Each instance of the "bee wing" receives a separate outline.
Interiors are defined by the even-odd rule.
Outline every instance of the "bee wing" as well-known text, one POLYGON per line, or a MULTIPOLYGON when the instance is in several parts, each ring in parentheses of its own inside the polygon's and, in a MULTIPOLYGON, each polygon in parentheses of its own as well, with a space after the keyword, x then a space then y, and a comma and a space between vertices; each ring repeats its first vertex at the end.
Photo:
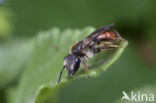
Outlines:
POLYGON ((97 37, 102 33, 108 30, 115 25, 113 22, 112 24, 105 26, 102 27, 98 29, 92 33, 88 36, 84 38, 85 43, 83 47, 84 48, 89 45, 92 41, 94 41, 96 37, 97 37))
POLYGON ((105 26, 102 27, 98 29, 92 33, 88 36, 85 38, 90 38, 94 39, 95 38, 102 33, 108 30, 115 25, 113 22, 112 24, 105 26))

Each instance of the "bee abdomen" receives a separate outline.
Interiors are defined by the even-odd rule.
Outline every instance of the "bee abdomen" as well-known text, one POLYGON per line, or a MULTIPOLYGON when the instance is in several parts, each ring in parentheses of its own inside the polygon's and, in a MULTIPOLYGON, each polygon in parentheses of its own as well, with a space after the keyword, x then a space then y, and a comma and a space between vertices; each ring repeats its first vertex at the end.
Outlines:
POLYGON ((106 38, 116 39, 120 38, 120 36, 117 32, 113 32, 113 31, 108 30, 105 32, 100 34, 97 38, 97 39, 101 39, 106 38))

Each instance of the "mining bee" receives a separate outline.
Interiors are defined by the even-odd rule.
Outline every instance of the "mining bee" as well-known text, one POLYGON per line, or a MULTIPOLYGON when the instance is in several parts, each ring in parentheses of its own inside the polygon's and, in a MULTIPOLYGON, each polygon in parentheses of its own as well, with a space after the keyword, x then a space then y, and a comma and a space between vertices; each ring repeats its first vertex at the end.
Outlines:
POLYGON ((64 58, 63 66, 61 71, 60 72, 59 76, 58 83, 60 82, 62 73, 65 68, 66 68, 68 72, 68 76, 74 75, 79 68, 81 63, 83 64, 86 71, 87 77, 88 75, 88 70, 87 63, 88 59, 93 57, 94 54, 98 53, 103 50, 105 50, 121 48, 121 46, 114 43, 119 43, 124 40, 119 34, 115 31, 110 30, 110 28, 114 26, 114 24, 111 24, 107 26, 104 26, 98 29, 83 39, 74 44, 71 49, 69 54, 66 56, 64 58))

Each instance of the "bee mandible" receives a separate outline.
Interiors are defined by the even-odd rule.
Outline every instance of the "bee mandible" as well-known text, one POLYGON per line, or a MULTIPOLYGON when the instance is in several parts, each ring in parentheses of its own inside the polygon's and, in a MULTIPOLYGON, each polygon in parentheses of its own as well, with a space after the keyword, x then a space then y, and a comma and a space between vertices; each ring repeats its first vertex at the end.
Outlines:
POLYGON ((60 72, 59 76, 58 83, 60 82, 62 73, 65 68, 68 72, 68 76, 74 75, 79 68, 81 63, 83 64, 87 75, 88 77, 88 70, 87 63, 88 59, 93 57, 95 54, 100 52, 104 50, 116 49, 122 47, 114 43, 119 43, 124 40, 119 34, 118 32, 110 30, 110 28, 114 26, 114 24, 111 24, 107 26, 104 26, 98 29, 92 33, 88 36, 74 44, 71 49, 69 54, 66 56, 64 58, 63 66, 60 72))

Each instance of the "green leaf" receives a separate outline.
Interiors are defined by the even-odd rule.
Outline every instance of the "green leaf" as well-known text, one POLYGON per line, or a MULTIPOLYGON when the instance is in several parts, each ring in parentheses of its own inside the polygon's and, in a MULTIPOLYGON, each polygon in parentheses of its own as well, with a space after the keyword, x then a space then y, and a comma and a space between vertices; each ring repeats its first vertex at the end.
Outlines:
POLYGON ((136 47, 135 49, 132 43, 126 49, 123 54, 119 59, 119 60, 112 65, 105 71, 100 73, 100 75, 95 78, 96 77, 85 78, 87 77, 78 78, 68 82, 62 83, 62 85, 59 85, 57 90, 54 88, 52 88, 58 92, 53 92, 45 99, 44 103, 93 103, 97 103, 95 102, 101 103, 105 103, 103 102, 109 103, 113 103, 117 100, 121 100, 123 89, 127 93, 133 91, 142 89, 145 86, 149 86, 149 89, 145 88, 145 90, 150 91, 155 94, 154 92, 156 83, 155 78, 156 80, 156 73, 155 68, 150 67, 144 64, 139 57, 136 52, 136 47), (57 102, 53 102, 53 98, 56 97, 57 102), (55 95, 55 96, 52 95, 56 94, 55 95))
POLYGON ((13 40, 2 44, 0 44, 0 88, 4 87, 5 86, 9 83, 13 81, 18 77, 20 72, 24 69, 26 68, 24 66, 27 64, 29 59, 32 52, 32 45, 33 47, 32 41, 28 40, 20 40, 22 41, 17 40, 13 40))
MULTIPOLYGON (((66 84, 74 79, 77 79, 83 77, 87 77, 82 66, 79 71, 74 76, 73 75, 71 80, 70 81, 67 77, 67 72, 64 71, 61 82, 58 86, 57 82, 59 73, 63 63, 63 59, 66 54, 68 53, 69 49, 69 47, 77 41, 88 35, 96 29, 92 27, 88 27, 83 30, 75 30, 67 29, 61 32, 58 28, 54 28, 48 31, 42 32, 39 33, 35 39, 34 38, 35 44, 34 51, 29 64, 21 79, 17 88, 11 92, 10 93, 10 102, 13 103, 26 103, 30 102, 35 103, 41 103, 45 101, 48 97, 52 95, 52 100, 49 102, 53 102, 55 103, 58 101, 57 97, 58 99, 57 92, 58 94, 60 88, 66 84), (16 95, 13 94, 16 93, 16 95)), ((100 72, 104 70, 116 61, 124 50, 124 48, 120 48, 120 49, 103 52, 100 53, 94 56, 96 57, 92 59, 88 62, 89 68, 89 75, 92 76, 97 76, 100 72), (97 64, 92 64, 95 63, 97 64)), ((120 45, 125 47, 127 46, 127 42, 125 41, 120 44, 120 45)))

